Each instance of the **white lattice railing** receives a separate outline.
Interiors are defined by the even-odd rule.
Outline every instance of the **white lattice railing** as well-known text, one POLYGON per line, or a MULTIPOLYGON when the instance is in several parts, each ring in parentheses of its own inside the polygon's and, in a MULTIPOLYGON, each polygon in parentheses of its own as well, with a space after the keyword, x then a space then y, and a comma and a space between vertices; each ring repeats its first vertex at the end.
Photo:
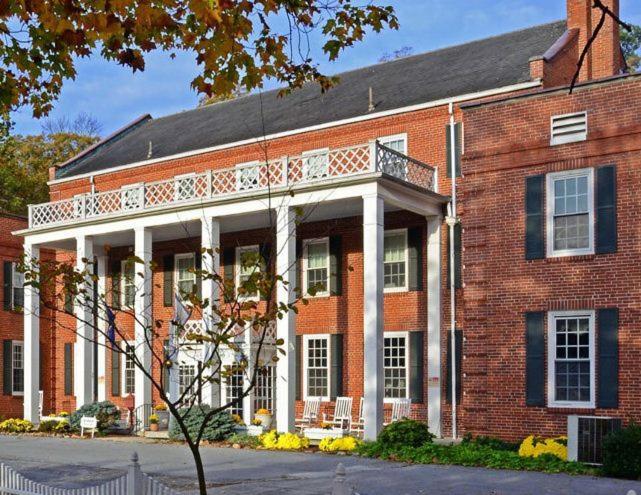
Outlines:
POLYGON ((206 200, 233 195, 245 195, 271 188, 284 188, 304 184, 320 183, 326 180, 353 176, 370 172, 379 172, 427 190, 435 191, 435 168, 381 145, 377 141, 372 143, 282 158, 265 163, 248 164, 231 168, 211 170, 203 173, 177 176, 166 180, 132 185, 109 191, 81 194, 68 199, 29 206, 29 228, 70 223, 84 219, 99 218, 144 210, 157 209, 185 203, 198 203, 206 200))

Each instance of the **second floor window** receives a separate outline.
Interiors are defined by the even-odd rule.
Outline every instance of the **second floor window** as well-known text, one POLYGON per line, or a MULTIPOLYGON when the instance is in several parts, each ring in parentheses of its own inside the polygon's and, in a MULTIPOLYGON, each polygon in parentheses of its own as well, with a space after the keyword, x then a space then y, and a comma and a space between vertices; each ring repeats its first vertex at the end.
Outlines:
POLYGON ((390 292, 406 290, 407 286, 407 230, 398 230, 396 231, 390 231, 385 233, 384 244, 384 289, 390 292))
POLYGON ((314 295, 319 296, 324 296, 330 294, 328 289, 330 265, 329 256, 329 238, 305 241, 304 261, 303 271, 305 291, 309 293, 311 289, 316 291, 314 295))
POLYGON ((136 283, 135 262, 128 260, 122 260, 121 265, 122 274, 121 281, 121 306, 127 308, 132 309, 135 303, 136 283))
MULTIPOLYGON (((250 246, 236 247, 236 256, 237 264, 235 274, 236 272, 236 286, 239 288, 245 285, 253 274, 261 269, 260 265, 259 246, 257 245, 250 246)), ((258 290, 253 291, 247 290, 248 291, 240 296, 244 299, 257 299, 259 296, 258 290)), ((244 287, 245 289, 249 289, 248 287, 244 287)))
POLYGON ((14 311, 21 310, 24 305, 24 274, 18 270, 18 264, 15 262, 5 261, 3 274, 4 278, 4 309, 7 310, 14 311))
POLYGON ((191 294, 196 283, 196 275, 194 271, 195 263, 195 257, 193 253, 187 253, 185 254, 179 254, 175 256, 175 274, 176 286, 181 297, 191 294))

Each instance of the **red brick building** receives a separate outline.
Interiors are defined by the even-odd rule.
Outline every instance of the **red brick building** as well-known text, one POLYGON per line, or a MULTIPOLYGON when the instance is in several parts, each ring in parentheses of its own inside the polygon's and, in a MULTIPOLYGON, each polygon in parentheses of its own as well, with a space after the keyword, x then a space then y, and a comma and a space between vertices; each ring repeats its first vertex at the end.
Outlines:
MULTIPOLYGON (((286 356, 269 369, 257 390, 234 409, 248 421, 259 406, 275 410, 277 429, 290 430, 305 398, 321 397, 323 411, 331 411, 336 397, 352 397, 353 416, 357 418, 362 397, 366 438, 374 438, 396 401, 411 399, 411 416, 427 421, 432 431, 443 436, 452 434, 451 407, 449 245, 445 213, 450 202, 452 158, 456 163, 459 215, 455 244, 456 332, 458 431, 517 437, 536 431, 559 431, 568 408, 547 407, 541 400, 541 360, 542 311, 563 308, 595 311, 576 316, 575 324, 589 325, 589 334, 596 343, 596 326, 616 314, 598 312, 617 305, 584 286, 580 297, 570 289, 550 295, 563 275, 575 285, 609 281, 604 264, 612 255, 595 254, 601 227, 588 231, 590 253, 525 261, 524 178, 555 169, 534 160, 590 160, 587 155, 602 127, 591 127, 592 111, 605 121, 610 114, 596 102, 606 88, 631 95, 635 78, 593 83, 623 72, 617 27, 609 20, 587 59, 576 95, 550 88, 569 83, 596 16, 589 0, 568 0, 568 21, 549 24, 345 73, 338 87, 323 95, 311 85, 281 100, 271 91, 161 118, 142 117, 51 173, 51 203, 30 206, 29 228, 22 231, 28 253, 37 257, 41 248, 57 249, 59 257, 96 260, 97 292, 104 293, 134 346, 141 337, 141 319, 172 319, 175 287, 196 282, 188 270, 206 262, 229 279, 243 276, 239 260, 247 249, 269 254, 278 273, 297 282, 278 292, 278 302, 291 301, 293 287, 307 288, 319 279, 326 289, 276 325, 275 334, 285 342, 286 356), (586 112, 590 120, 583 144, 550 145, 550 118, 561 116, 555 131, 581 126, 564 114, 586 112), (145 270, 144 292, 126 285, 128 266, 122 261, 132 253, 156 266, 145 270), (516 180, 505 184, 499 163, 513 164, 511 154, 533 155, 516 180), (495 261, 509 232, 515 273, 509 277, 504 263, 495 261), (537 344, 533 352, 524 342, 526 312, 537 344), (540 394, 525 406, 525 375, 540 394), (200 261, 201 248, 221 247, 221 255, 200 261), (499 344, 507 332, 513 340, 509 354, 499 344), (505 311, 489 306, 490 297, 499 297, 505 311), (511 287, 495 295, 488 286, 511 287), (532 105, 532 120, 522 107, 532 105), (532 365, 525 374, 526 354, 532 365), (518 291, 517 280, 527 285, 518 291)), ((94 330, 63 313, 54 324, 56 362, 51 366, 52 380, 44 385, 45 411, 72 408, 100 398, 143 407, 158 400, 148 381, 127 359, 81 339, 94 330)), ((588 395, 596 408, 596 345, 589 345, 589 386, 565 392, 588 395)), ((38 376, 32 370, 25 381, 25 416, 35 420, 38 376)), ((235 398, 242 375, 232 384, 206 390, 204 400, 213 404, 235 398)), ((25 311, 25 342, 38 342, 44 323, 31 311, 25 311)), ((213 299, 219 295, 213 283, 202 280, 202 294, 213 299)), ((633 123, 633 106, 622 96, 616 101, 629 106, 620 121, 633 123)), ((635 408, 633 392, 620 393, 626 412, 635 408)), ((185 358, 180 371, 188 376, 199 363, 185 358)), ((24 306, 37 309, 37 296, 27 290, 24 306)), ((101 310, 76 309, 87 322, 101 310)), ((576 181, 593 184, 592 177, 613 172, 600 170, 576 181)), ((25 347, 28 363, 37 358, 33 344, 25 347)), ((168 330, 164 325, 156 345, 160 353, 168 330)), ((619 240, 620 261, 631 259, 619 240)), ((593 189, 581 201, 595 198, 593 189)), ((527 245, 543 246, 541 238, 527 245)), ((618 11, 618 0, 607 2, 618 11)))

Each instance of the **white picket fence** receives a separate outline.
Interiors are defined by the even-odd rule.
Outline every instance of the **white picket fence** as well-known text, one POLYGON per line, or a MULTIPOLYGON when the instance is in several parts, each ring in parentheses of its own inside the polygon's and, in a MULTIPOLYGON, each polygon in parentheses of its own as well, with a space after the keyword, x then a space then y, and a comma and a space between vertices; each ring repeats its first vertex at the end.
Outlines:
MULTIPOLYGON (((138 460, 138 455, 134 451, 126 474, 99 485, 73 489, 59 488, 31 480, 21 474, 13 468, 0 462, 0 495, 180 495, 180 492, 173 490, 142 472, 138 460)), ((336 470, 331 495, 354 495, 353 491, 346 483, 346 473, 343 465, 339 464, 336 470)))

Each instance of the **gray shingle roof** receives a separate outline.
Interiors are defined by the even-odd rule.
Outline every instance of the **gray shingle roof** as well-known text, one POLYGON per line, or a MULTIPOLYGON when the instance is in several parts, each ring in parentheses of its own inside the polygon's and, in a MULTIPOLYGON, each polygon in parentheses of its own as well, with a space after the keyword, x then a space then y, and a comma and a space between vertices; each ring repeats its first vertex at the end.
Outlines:
POLYGON ((147 159, 151 140, 153 153, 151 158, 161 158, 176 154, 286 131, 368 114, 368 90, 372 87, 376 112, 384 111, 529 81, 529 58, 543 54, 566 30, 566 21, 560 21, 354 70, 340 74, 340 84, 322 95, 317 85, 310 84, 283 98, 277 97, 277 90, 245 96, 240 98, 155 119, 143 120, 57 170, 56 179, 94 172, 147 159))

